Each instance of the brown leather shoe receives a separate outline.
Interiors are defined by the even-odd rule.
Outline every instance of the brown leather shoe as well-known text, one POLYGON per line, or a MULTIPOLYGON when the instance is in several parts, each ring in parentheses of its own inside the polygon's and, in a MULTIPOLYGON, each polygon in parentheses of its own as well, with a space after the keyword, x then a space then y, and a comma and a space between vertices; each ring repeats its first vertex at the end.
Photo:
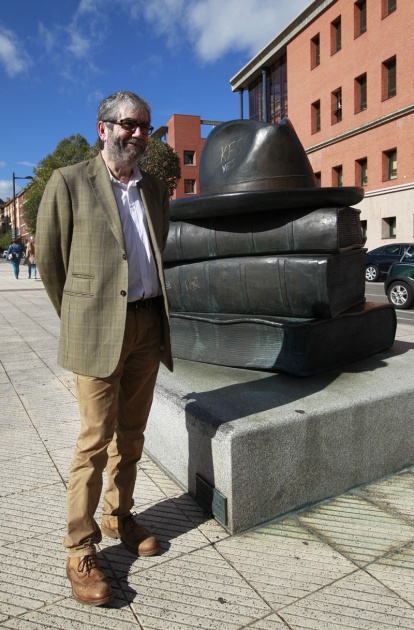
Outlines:
POLYGON ((121 540, 130 552, 140 556, 146 557, 156 555, 159 551, 159 544, 156 538, 145 528, 137 523, 134 519, 133 515, 130 514, 125 517, 103 515, 101 526, 102 533, 108 537, 121 540))
POLYGON ((82 557, 68 557, 67 561, 66 570, 67 576, 71 583, 72 587, 72 593, 75 600, 83 604, 95 606, 99 606, 108 603, 113 597, 113 593, 105 575, 99 566, 97 559, 95 555, 86 555, 82 557))

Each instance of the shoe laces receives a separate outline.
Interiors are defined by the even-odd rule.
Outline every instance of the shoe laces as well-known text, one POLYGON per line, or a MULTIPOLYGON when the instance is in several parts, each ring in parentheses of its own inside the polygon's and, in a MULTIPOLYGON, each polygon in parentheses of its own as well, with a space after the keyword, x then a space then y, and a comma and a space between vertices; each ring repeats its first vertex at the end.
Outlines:
POLYGON ((95 555, 86 555, 81 558, 81 559, 78 565, 78 572, 83 573, 85 570, 89 575, 92 569, 98 566, 97 561, 95 555))
POLYGON ((124 530, 125 531, 129 530, 130 531, 134 530, 136 526, 136 523, 134 519, 134 514, 130 514, 128 515, 122 519, 122 523, 124 530))

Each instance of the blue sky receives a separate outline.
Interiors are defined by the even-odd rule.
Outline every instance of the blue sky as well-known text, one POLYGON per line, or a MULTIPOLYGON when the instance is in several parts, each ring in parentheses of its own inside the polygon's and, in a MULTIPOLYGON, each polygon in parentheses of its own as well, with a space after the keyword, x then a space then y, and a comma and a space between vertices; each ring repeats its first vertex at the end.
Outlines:
MULTIPOLYGON (((96 138, 96 109, 101 99, 120 89, 132 90, 148 100, 152 108, 152 121, 156 128, 165 124, 172 114, 200 115, 202 119, 226 121, 239 117, 239 96, 232 93, 229 81, 244 65, 309 4, 308 0, 155 0, 2 0, 0 7, 0 77, 2 89, 0 104, 0 198, 12 197, 12 172, 21 177, 33 174, 33 167, 56 148, 59 141, 70 135, 80 133, 92 144, 96 138)), ((16 190, 20 190, 26 182, 16 180, 16 190)))

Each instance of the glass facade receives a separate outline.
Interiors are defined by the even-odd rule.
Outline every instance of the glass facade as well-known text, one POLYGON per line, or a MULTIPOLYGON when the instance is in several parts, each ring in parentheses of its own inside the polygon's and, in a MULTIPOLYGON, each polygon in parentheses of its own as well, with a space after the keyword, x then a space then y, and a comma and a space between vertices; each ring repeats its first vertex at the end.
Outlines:
POLYGON ((287 60, 285 55, 274 64, 270 68, 266 78, 266 92, 268 100, 266 108, 264 106, 263 97, 263 75, 255 80, 249 88, 249 118, 253 120, 264 121, 264 112, 267 108, 268 113, 268 118, 267 122, 277 123, 288 115, 287 105, 288 101, 287 88, 287 60))

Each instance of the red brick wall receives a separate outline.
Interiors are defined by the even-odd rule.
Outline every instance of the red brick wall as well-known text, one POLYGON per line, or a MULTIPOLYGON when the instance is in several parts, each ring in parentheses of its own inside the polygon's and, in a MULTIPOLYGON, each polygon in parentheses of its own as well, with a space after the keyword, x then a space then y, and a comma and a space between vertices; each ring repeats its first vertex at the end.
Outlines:
POLYGON ((174 114, 167 122, 168 130, 168 143, 176 152, 180 158, 182 175, 175 192, 173 199, 189 196, 184 191, 184 179, 195 180, 195 194, 200 194, 199 181, 199 166, 201 153, 204 145, 205 139, 201 138, 201 121, 199 116, 174 114), (194 151, 194 165, 184 165, 184 151, 194 151))
MULTIPOLYGON (((288 99, 289 117, 306 149, 388 115, 414 103, 414 0, 398 0, 396 11, 382 19, 382 0, 367 0, 367 31, 355 38, 354 33, 354 0, 338 0, 296 37, 287 47, 288 71, 288 99), (382 88, 382 63, 396 54, 397 61, 397 95, 383 101, 382 88), (367 109, 358 113, 354 112, 354 86, 355 78, 367 72, 367 109), (331 23, 341 15, 342 31, 342 48, 337 53, 331 54, 331 23), (342 88, 342 122, 331 124, 331 93, 342 88), (321 104, 321 131, 311 134, 311 104, 319 99, 321 104), (319 33, 320 39, 320 65, 311 70, 310 40, 319 33)), ((368 157, 368 180, 367 191, 389 186, 403 184, 413 180, 414 168, 413 114, 380 125, 373 129, 310 153, 309 157, 316 173, 321 172, 321 186, 332 186, 332 167, 343 164, 343 185, 355 185, 355 160, 364 157, 368 157), (397 180, 382 182, 382 152, 395 147, 398 152, 398 171, 397 180)))

